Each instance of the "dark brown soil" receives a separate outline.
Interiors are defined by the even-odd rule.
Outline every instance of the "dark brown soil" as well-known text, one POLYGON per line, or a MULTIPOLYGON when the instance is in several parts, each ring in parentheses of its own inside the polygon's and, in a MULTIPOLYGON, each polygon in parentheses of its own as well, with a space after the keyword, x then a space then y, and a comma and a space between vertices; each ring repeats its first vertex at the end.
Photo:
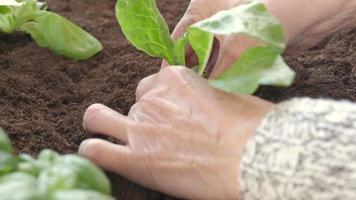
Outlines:
MULTIPOLYGON (((103 43, 104 51, 88 61, 82 62, 73 61, 53 54, 49 51, 38 47, 28 36, 21 34, 14 34, 10 36, 0 35, 0 124, 9 134, 17 151, 36 155, 41 149, 51 148, 63 153, 76 153, 79 143, 88 136, 81 126, 83 113, 89 105, 99 102, 111 107, 122 113, 127 113, 134 102, 135 89, 138 82, 143 78, 159 70, 160 63, 158 59, 151 58, 136 50, 126 41, 117 24, 114 14, 114 1, 110 0, 97 1, 93 0, 80 1, 76 0, 49 0, 50 9, 66 16, 92 33, 103 43)), ((356 101, 356 29, 333 36, 315 48, 298 57, 287 57, 287 61, 297 72, 297 81, 291 88, 285 89, 269 87, 261 88, 257 94, 262 97, 276 102, 298 96, 323 97, 338 99, 347 99, 356 101)), ((152 199, 170 199, 163 195, 147 190, 129 182, 118 176, 111 174, 114 194, 119 200, 152 199)), ((161 0, 159 5, 172 29, 182 15, 189 2, 188 0, 161 0)))

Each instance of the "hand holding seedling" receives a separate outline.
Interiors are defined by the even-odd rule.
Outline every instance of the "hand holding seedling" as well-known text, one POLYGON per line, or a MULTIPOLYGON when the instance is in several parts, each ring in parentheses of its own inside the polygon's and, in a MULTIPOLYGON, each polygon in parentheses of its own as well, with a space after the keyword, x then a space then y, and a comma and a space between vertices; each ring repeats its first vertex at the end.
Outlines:
MULTIPOLYGON (((273 0, 262 0, 267 7, 281 22, 284 28, 285 36, 287 47, 286 54, 296 54, 315 45, 323 39, 337 31, 343 28, 351 27, 355 22, 356 17, 354 13, 350 12, 356 4, 354 0, 329 1, 317 0, 304 0, 300 1, 292 0, 279 1, 273 0)), ((212 51, 212 59, 216 58, 216 63, 210 75, 213 78, 222 73, 230 67, 247 48, 258 45, 258 41, 249 37, 241 35, 229 35, 225 36, 216 36, 219 42, 212 51)), ((219 11, 233 8, 243 3, 243 0, 192 0, 186 12, 181 20, 176 27, 172 34, 173 40, 177 40, 187 31, 188 27, 200 21, 210 17, 219 11)), ((195 54, 191 48, 187 48, 186 55, 187 66, 194 66, 198 64, 198 60, 195 54)), ((162 66, 164 67, 169 64, 165 61, 162 66)))
POLYGON ((206 80, 200 77, 190 70, 183 67, 164 68, 161 72, 144 79, 139 85, 137 91, 137 102, 132 108, 128 116, 124 116, 102 105, 96 104, 90 107, 86 112, 84 118, 84 125, 87 130, 116 138, 126 143, 126 145, 113 144, 100 139, 89 139, 81 144, 80 153, 86 156, 105 169, 118 173, 144 186, 186 199, 235 199, 238 195, 238 167, 240 155, 245 142, 258 126, 260 121, 274 105, 254 97, 238 95, 222 92, 208 85, 206 80))
MULTIPOLYGON (((234 93, 252 94, 257 90, 260 85, 288 86, 292 84, 295 73, 287 66, 281 55, 286 47, 282 25, 268 10, 264 4, 259 1, 247 1, 238 6, 232 8, 228 10, 221 11, 208 18, 189 26, 181 37, 173 41, 170 35, 167 24, 158 9, 156 4, 156 0, 118 0, 116 6, 116 15, 122 31, 129 41, 137 48, 152 56, 163 58, 171 65, 178 65, 185 66, 186 55, 185 51, 189 44, 197 57, 198 62, 194 69, 198 74, 202 76, 206 70, 209 60, 213 59, 211 53, 214 47, 213 43, 214 37, 245 35, 256 40, 258 45, 246 49, 232 65, 223 73, 208 82, 210 85, 221 90, 234 93)), ((233 6, 229 4, 222 4, 226 7, 233 6)))

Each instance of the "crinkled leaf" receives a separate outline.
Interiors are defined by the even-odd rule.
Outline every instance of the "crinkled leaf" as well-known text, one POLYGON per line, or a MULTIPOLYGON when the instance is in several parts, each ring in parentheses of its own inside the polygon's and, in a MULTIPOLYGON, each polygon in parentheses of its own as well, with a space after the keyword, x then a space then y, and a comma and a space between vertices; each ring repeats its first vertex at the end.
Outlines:
POLYGON ((176 64, 180 65, 185 66, 185 49, 188 42, 187 34, 184 34, 184 36, 176 40, 174 44, 174 50, 175 60, 174 64, 176 64))
POLYGON ((260 47, 249 48, 232 67, 221 75, 215 79, 209 81, 211 85, 217 88, 228 92, 250 94, 254 93, 257 89, 260 84, 265 85, 283 86, 287 86, 291 85, 294 79, 295 74, 286 64, 281 56, 275 51, 270 47, 260 47))
POLYGON ((104 194, 98 192, 86 190, 82 190, 79 189, 75 190, 60 190, 55 192, 52 197, 52 200, 95 200, 114 200, 114 198, 104 194))
POLYGON ((57 14, 51 12, 43 11, 39 11, 37 16, 33 22, 26 23, 20 27, 20 29, 31 34, 32 38, 37 42, 39 46, 43 47, 47 47, 57 54, 66 56, 73 59, 80 60, 84 60, 89 58, 93 56, 97 53, 103 49, 99 41, 94 37, 76 25, 65 18, 57 14))
POLYGON ((188 39, 191 46, 195 52, 198 58, 199 63, 198 72, 199 75, 202 75, 204 72, 208 63, 213 45, 214 37, 214 35, 208 32, 203 31, 198 28, 194 27, 190 27, 188 30, 188 39))
POLYGON ((16 23, 12 11, 13 13, 13 8, 9 6, 0 6, 0 31, 3 32, 8 33, 12 33, 14 30, 16 23))
POLYGON ((214 34, 221 35, 241 34, 250 36, 259 40, 263 42, 268 45, 272 46, 277 52, 281 53, 284 51, 285 47, 283 31, 283 27, 275 17, 271 14, 268 11, 264 4, 259 1, 251 1, 226 11, 222 11, 207 19, 199 22, 192 26, 214 34))
POLYGON ((37 185, 36 178, 24 173, 15 172, 17 173, 12 173, 7 175, 0 178, 0 198, 6 200, 35 200, 39 199, 37 193, 37 185))
POLYGON ((26 2, 25 0, 23 5, 19 7, 15 7, 13 13, 15 19, 16 25, 14 26, 18 27, 29 21, 31 21, 38 15, 37 12, 40 11, 40 7, 39 9, 37 5, 37 0, 27 0, 26 2))
POLYGON ((0 152, 2 151, 7 153, 11 153, 12 151, 12 147, 11 142, 9 138, 5 132, 0 128, 0 152))
POLYGON ((163 58, 167 60, 170 64, 174 64, 173 46, 173 42, 170 36, 170 33, 166 22, 160 13, 158 9, 156 4, 156 0, 118 0, 116 6, 116 16, 119 23, 122 31, 129 41, 138 49, 143 51, 152 56, 163 58))

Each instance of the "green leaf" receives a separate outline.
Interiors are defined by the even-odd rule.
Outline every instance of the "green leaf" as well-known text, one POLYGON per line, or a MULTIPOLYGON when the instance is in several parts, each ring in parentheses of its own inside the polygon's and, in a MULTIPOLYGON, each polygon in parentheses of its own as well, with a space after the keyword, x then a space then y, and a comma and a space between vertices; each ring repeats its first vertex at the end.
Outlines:
POLYGON ((69 169, 73 170, 77 176, 78 181, 80 186, 80 188, 88 189, 92 189, 100 192, 106 194, 110 194, 111 192, 111 185, 108 179, 104 173, 96 166, 91 162, 88 160, 78 156, 72 155, 66 155, 58 158, 56 162, 60 165, 69 169))
POLYGON ((184 36, 176 40, 174 44, 174 50, 175 60, 174 64, 185 66, 185 49, 188 42, 187 34, 184 34, 184 36))
POLYGON ((0 2, 0 6, 20 6, 24 3, 20 3, 15 0, 1 0, 0 2))
POLYGON ((37 185, 36 178, 24 173, 20 173, 16 172, 17 173, 12 173, 7 175, 0 178, 0 198, 6 200, 38 200, 37 187, 36 189, 37 185))
POLYGON ((283 28, 277 19, 271 14, 268 11, 264 4, 258 1, 251 1, 226 11, 222 11, 207 19, 197 23, 192 26, 200 29, 204 31, 212 33, 218 35, 225 35, 240 34, 250 36, 257 39, 274 48, 277 52, 281 53, 284 51, 285 47, 283 28))
POLYGON ((208 63, 213 45, 214 37, 214 35, 208 32, 203 31, 198 28, 192 27, 191 26, 188 30, 188 38, 189 42, 196 54, 198 58, 199 62, 198 74, 202 76, 204 72, 208 63))
POLYGON ((44 168, 40 173, 38 179, 39 190, 41 195, 45 198, 49 198, 55 191, 60 190, 83 189, 92 190, 100 192, 104 194, 111 194, 111 188, 110 183, 106 175, 102 171, 89 161, 85 159, 78 156, 72 155, 66 155, 57 157, 52 165, 47 168, 44 168))
POLYGON ((15 170, 16 169, 17 161, 16 159, 12 154, 4 152, 0 152, 0 177, 9 173, 15 170))
POLYGON ((156 0, 118 0, 116 6, 116 16, 119 23, 122 31, 129 41, 138 49, 143 51, 152 56, 163 58, 167 60, 171 64, 178 64, 174 63, 173 46, 173 42, 170 36, 170 33, 166 22, 160 13, 158 9, 156 4, 156 0))
POLYGON ((284 86, 288 86, 292 84, 295 76, 295 74, 286 64, 281 56, 271 47, 260 47, 249 48, 232 67, 214 80, 210 80, 209 83, 213 86, 224 91, 236 93, 250 94, 254 93, 257 89, 259 84, 266 85, 284 86))
POLYGON ((7 33, 11 33, 14 31, 16 22, 12 12, 14 12, 13 11, 12 7, 8 6, 0 6, 0 31, 7 33))
POLYGON ((37 177, 39 174, 39 173, 41 170, 38 164, 37 160, 34 159, 34 158, 27 154, 20 154, 18 157, 18 162, 17 171, 20 172, 26 173, 33 176, 37 177))
POLYGON ((2 151, 6 153, 11 153, 12 151, 12 147, 11 142, 9 138, 5 132, 0 128, 0 152, 2 151))
POLYGON ((39 193, 43 199, 49 199, 56 190, 67 190, 74 189, 77 187, 79 187, 78 182, 78 176, 76 171, 71 168, 66 166, 59 163, 56 165, 54 165, 46 169, 41 170, 38 177, 38 189, 39 193))
POLYGON ((40 11, 40 7, 39 9, 37 5, 37 0, 26 0, 22 6, 18 7, 14 7, 13 15, 14 15, 16 25, 15 23, 15 26, 16 28, 33 19, 37 16, 37 12, 40 11))
POLYGON ((75 190, 60 190, 55 192, 52 197, 51 200, 114 200, 114 198, 98 192, 86 190, 82 190, 79 189, 75 190))
POLYGON ((33 39, 37 42, 39 46, 43 47, 47 47, 57 54, 66 56, 67 57, 78 60, 85 60, 93 56, 97 53, 103 49, 99 41, 94 37, 73 23, 61 16, 57 14, 51 12, 45 11, 38 11, 36 17, 30 22, 23 24, 19 29, 26 32, 30 33, 33 39))
POLYGON ((45 149, 41 151, 38 156, 38 160, 40 160, 46 162, 51 163, 55 162, 60 155, 56 152, 52 150, 48 149, 45 149))

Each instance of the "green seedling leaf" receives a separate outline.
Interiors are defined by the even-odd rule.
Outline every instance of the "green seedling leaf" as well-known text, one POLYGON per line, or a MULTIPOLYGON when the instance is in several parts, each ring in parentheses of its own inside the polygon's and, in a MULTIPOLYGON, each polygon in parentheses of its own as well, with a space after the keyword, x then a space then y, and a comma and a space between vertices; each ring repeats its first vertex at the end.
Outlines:
POLYGON ((116 16, 119 23, 122 31, 129 41, 137 48, 152 56, 163 58, 167 60, 171 64, 180 64, 174 62, 173 47, 173 42, 170 36, 170 33, 166 22, 160 13, 158 9, 156 4, 156 0, 118 0, 116 6, 116 16))
POLYGON ((9 138, 5 132, 0 128, 0 152, 11 153, 12 151, 12 147, 11 142, 9 138))
POLYGON ((188 40, 187 34, 184 34, 184 36, 176 40, 174 44, 174 48, 175 62, 173 63, 180 65, 185 66, 185 51, 186 45, 187 45, 189 41, 188 40))
POLYGON ((110 182, 103 172, 91 162, 81 157, 73 155, 68 155, 60 156, 57 152, 46 149, 39 153, 37 160, 27 154, 21 154, 16 157, 11 154, 11 146, 10 141, 6 134, 0 128, 0 199, 13 200, 50 200, 54 199, 63 200, 85 200, 95 199, 108 200, 114 200, 110 197, 111 187, 110 182))
POLYGON ((72 155, 66 155, 58 158, 56 162, 61 165, 64 166, 69 169, 73 170, 77 176, 78 182, 79 182, 80 188, 86 189, 90 189, 98 191, 104 194, 110 194, 111 192, 111 186, 109 181, 105 174, 96 166, 91 162, 90 161, 78 156, 72 155))
POLYGON ((40 11, 40 10, 37 5, 37 0, 26 0, 23 5, 19 7, 15 7, 13 13, 15 20, 15 26, 16 28, 19 27, 25 23, 31 21, 37 16, 37 12, 40 11))
POLYGON ((9 153, 4 152, 0 152, 0 177, 10 173, 12 172, 16 169, 17 161, 13 155, 9 153))
POLYGON ((55 162, 60 155, 56 152, 52 150, 48 149, 45 149, 40 152, 38 156, 38 160, 40 160, 46 162, 51 163, 55 162))
POLYGON ((240 34, 250 36, 257 39, 270 46, 274 48, 278 53, 282 53, 284 51, 285 47, 283 31, 283 27, 275 17, 271 14, 268 11, 264 4, 258 1, 251 1, 232 9, 226 11, 222 11, 207 19, 197 23, 192 26, 200 29, 204 31, 218 35, 225 35, 240 34))
POLYGON ((113 200, 115 199, 111 197, 104 194, 102 194, 98 192, 85 190, 81 190, 77 189, 78 190, 60 190, 55 192, 53 196, 52 194, 52 200, 94 200, 113 200))
POLYGON ((73 23, 61 16, 57 14, 51 12, 43 11, 38 11, 37 16, 33 20, 33 22, 26 23, 21 26, 20 30, 30 33, 33 39, 37 42, 39 46, 48 48, 59 55, 63 55, 70 58, 78 60, 85 60, 91 57, 103 49, 99 41, 94 37, 73 23))
POLYGON ((203 75, 204 72, 208 63, 213 45, 214 37, 214 35, 208 32, 202 31, 201 29, 194 27, 190 27, 188 30, 188 38, 189 42, 196 54, 198 58, 199 63, 198 72, 199 75, 203 75))
POLYGON ((15 20, 13 15, 12 14, 13 9, 9 6, 0 6, 0 31, 7 33, 12 33, 15 27, 15 20))
POLYGON ((291 85, 294 79, 295 74, 286 64, 281 56, 271 47, 265 47, 261 46, 248 49, 232 67, 214 80, 209 81, 211 85, 215 87, 224 91, 235 93, 252 94, 257 90, 259 84, 265 85, 286 86, 291 85))
POLYGON ((39 199, 37 193, 37 185, 36 178, 29 175, 25 173, 21 173, 17 172, 16 173, 12 173, 2 177, 0 177, 0 198, 6 200, 35 200, 39 199))
POLYGON ((20 154, 18 157, 18 162, 17 171, 20 172, 26 173, 33 176, 37 177, 42 168, 40 166, 37 160, 36 160, 31 156, 27 154, 20 154))
POLYGON ((20 6, 24 4, 22 2, 20 3, 15 0, 1 0, 0 2, 0 6, 20 6))
POLYGON ((78 176, 76 171, 71 168, 67 168, 67 166, 59 164, 50 167, 41 171, 38 177, 38 189, 39 193, 43 199, 49 199, 55 191, 60 190, 67 190, 74 189, 79 186, 78 183, 78 176))
MULTIPOLYGON (((53 160, 53 159, 46 160, 51 161, 55 161, 49 167, 42 170, 39 175, 38 180, 39 192, 43 198, 48 198, 54 194, 58 190, 64 190, 81 189, 92 190, 97 191, 104 194, 110 194, 111 190, 110 183, 106 176, 102 171, 89 161, 85 159, 78 156, 72 155, 66 155, 57 157, 53 160)), ((51 156, 47 158, 51 158, 51 156)))

